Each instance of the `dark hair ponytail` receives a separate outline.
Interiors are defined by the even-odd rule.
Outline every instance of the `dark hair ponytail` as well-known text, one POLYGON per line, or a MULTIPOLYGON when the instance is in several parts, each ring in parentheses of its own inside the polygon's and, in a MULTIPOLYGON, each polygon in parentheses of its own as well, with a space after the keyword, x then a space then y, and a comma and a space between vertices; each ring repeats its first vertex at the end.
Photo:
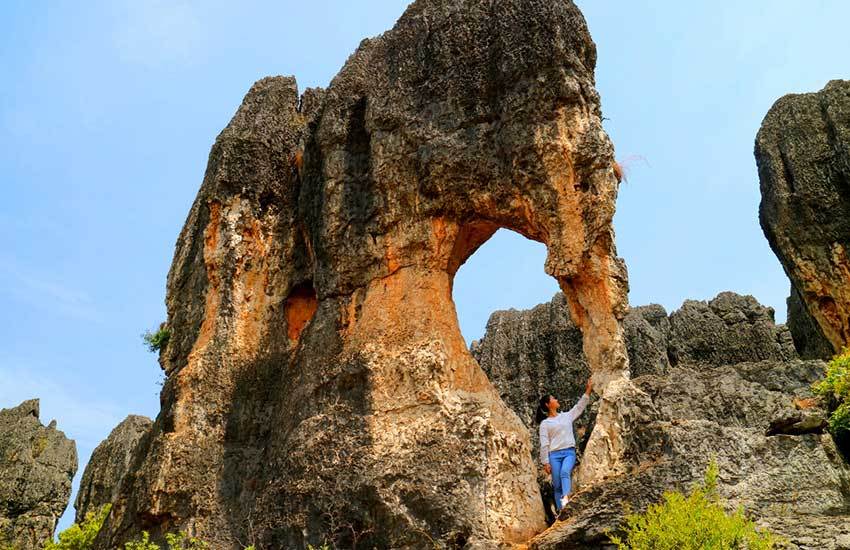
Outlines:
POLYGON ((551 398, 551 395, 547 394, 540 398, 539 404, 535 414, 535 421, 539 424, 546 418, 549 416, 548 404, 551 398))

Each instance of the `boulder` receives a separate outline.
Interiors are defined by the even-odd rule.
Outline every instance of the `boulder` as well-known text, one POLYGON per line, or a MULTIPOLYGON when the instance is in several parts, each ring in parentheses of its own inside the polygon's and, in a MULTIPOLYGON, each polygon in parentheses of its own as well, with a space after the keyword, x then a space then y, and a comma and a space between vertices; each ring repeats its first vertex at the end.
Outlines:
POLYGON ((760 180, 761 198, 759 218, 764 233, 811 317, 816 321, 835 353, 839 351, 850 341, 850 271, 847 248, 850 244, 850 81, 830 81, 819 93, 785 95, 775 103, 765 117, 756 138, 755 153, 760 180))
POLYGON ((75 443, 58 430, 54 420, 47 426, 42 425, 39 419, 39 399, 32 399, 12 408, 0 410, 0 547, 10 546, 16 550, 40 550, 47 541, 52 539, 59 518, 65 510, 70 497, 72 479, 77 469, 77 457, 75 443))

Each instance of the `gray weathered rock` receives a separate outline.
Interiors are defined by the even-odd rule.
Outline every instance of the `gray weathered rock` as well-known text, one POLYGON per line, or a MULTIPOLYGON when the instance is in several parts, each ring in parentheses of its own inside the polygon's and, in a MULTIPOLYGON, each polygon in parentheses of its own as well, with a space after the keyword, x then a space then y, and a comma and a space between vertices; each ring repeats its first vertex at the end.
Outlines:
POLYGON ((765 116, 755 141, 755 155, 758 166, 761 192, 759 219, 765 235, 807 308, 836 352, 850 342, 850 263, 847 250, 850 245, 850 81, 830 81, 817 93, 787 95, 778 100, 765 116))
POLYGON ((13 408, 0 410, 0 547, 7 543, 17 550, 40 550, 46 541, 52 538, 59 518, 67 506, 71 491, 71 482, 77 468, 77 457, 75 443, 55 428, 55 421, 45 428, 39 420, 39 400, 32 399, 13 408))
POLYGON ((752 296, 742 296, 729 292, 723 292, 709 302, 688 300, 677 310, 670 315, 670 342, 669 351, 671 364, 703 364, 714 365, 733 364, 747 361, 776 360, 780 361, 797 357, 790 334, 786 327, 774 325, 774 309, 760 305, 752 296))
MULTIPOLYGON (((624 319, 623 324, 632 378, 648 374, 665 374, 672 365, 721 365, 770 359, 781 360, 797 358, 787 327, 774 324, 773 310, 758 303, 753 297, 724 292, 707 302, 689 300, 668 316, 663 307, 657 304, 631 308, 624 319)), ((530 426, 539 397, 546 392, 568 399, 579 398, 590 373, 582 349, 582 334, 570 318, 564 296, 558 292, 550 302, 525 311, 495 311, 488 321, 485 337, 471 344, 471 352, 500 392, 501 397, 519 416, 526 426, 530 426)))
POLYGON ((80 523, 88 512, 97 512, 103 505, 112 503, 117 496, 122 482, 129 468, 133 454, 142 437, 150 432, 152 421, 145 416, 130 415, 111 431, 108 437, 97 446, 87 464, 82 477, 75 502, 76 522, 80 523))
POLYGON ((832 345, 823 335, 821 328, 809 313, 802 299, 792 284, 790 293, 787 299, 787 325, 792 335, 795 347, 801 358, 808 359, 829 359, 834 353, 832 345))
MULTIPOLYGON (((689 301, 668 317, 659 305, 632 308, 624 320, 629 357, 637 372, 630 387, 595 402, 594 414, 607 407, 620 429, 618 444, 624 448, 614 476, 581 488, 557 524, 533 540, 533 548, 600 548, 607 539, 604 531, 618 528, 623 516, 623 502, 638 510, 659 499, 665 490, 684 488, 701 479, 710 457, 716 454, 721 470, 721 491, 731 504, 740 504, 762 524, 787 537, 799 548, 839 548, 832 541, 850 533, 845 524, 850 517, 850 471, 824 428, 826 413, 812 397, 809 385, 823 376, 824 364, 820 361, 801 361, 796 357, 787 328, 773 324, 773 311, 758 304, 752 297, 725 293, 708 302, 689 301)), ((491 316, 484 339, 473 344, 473 353, 507 402, 536 434, 530 418, 538 395, 548 391, 568 403, 578 397, 588 372, 578 344, 580 338, 564 313, 564 297, 557 295, 551 302, 526 311, 496 312, 491 316)), ((586 433, 594 418, 591 413, 575 424, 586 433)))

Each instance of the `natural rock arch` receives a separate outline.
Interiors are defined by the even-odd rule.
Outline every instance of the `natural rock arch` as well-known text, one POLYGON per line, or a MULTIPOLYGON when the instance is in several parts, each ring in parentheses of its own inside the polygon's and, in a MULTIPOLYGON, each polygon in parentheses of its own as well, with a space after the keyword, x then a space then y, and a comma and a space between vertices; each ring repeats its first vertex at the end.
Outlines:
MULTIPOLYGON (((464 345, 451 298, 451 283, 458 266, 500 226, 547 244, 546 270, 566 293, 600 389, 628 374, 620 320, 626 309, 626 274, 615 252, 612 224, 617 187, 611 144, 601 126, 599 99, 594 89, 595 49, 579 10, 569 1, 534 0, 441 2, 421 0, 412 4, 391 31, 363 43, 326 90, 308 90, 299 98, 294 78, 269 78, 256 83, 212 149, 205 179, 178 241, 168 285, 170 341, 161 358, 168 376, 162 395, 163 408, 125 483, 101 542, 111 546, 144 528, 160 533, 177 528, 189 529, 222 548, 253 541, 268 547, 298 547, 332 538, 348 544, 367 543, 382 547, 421 546, 436 538, 451 544, 524 541, 544 526, 526 431, 500 398, 464 345), (309 316, 292 315, 291 298, 309 285, 309 316)), ((601 435, 600 453, 609 447, 601 435)))

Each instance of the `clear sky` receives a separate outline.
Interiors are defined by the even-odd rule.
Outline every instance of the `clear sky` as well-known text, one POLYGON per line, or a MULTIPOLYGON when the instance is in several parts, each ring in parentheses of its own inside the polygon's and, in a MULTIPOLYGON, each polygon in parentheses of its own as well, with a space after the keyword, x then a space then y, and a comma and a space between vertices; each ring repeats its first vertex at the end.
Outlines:
MULTIPOLYGON (((301 87, 326 85, 361 40, 389 28, 407 5, 405 1, 228 2, 201 0, 50 2, 10 1, 0 3, 0 182, 3 198, 0 208, 0 407, 12 406, 29 397, 41 397, 43 423, 56 417, 60 429, 77 441, 81 464, 75 485, 94 446, 128 413, 156 416, 161 375, 154 356, 144 349, 139 334, 165 319, 164 285, 176 238, 201 181, 209 148, 253 82, 266 75, 295 74, 301 87)), ((755 0, 747 2, 579 0, 598 48, 597 81, 608 131, 628 169, 628 183, 622 184, 615 223, 619 253, 628 261, 633 305, 657 302, 672 311, 686 298, 708 299, 724 289, 750 294, 776 309, 778 320, 784 320, 788 282, 757 226, 758 182, 752 151, 756 130, 770 105, 784 93, 819 90, 828 80, 850 76, 850 34, 846 33, 850 4, 844 0, 755 0)), ((459 270, 454 293, 463 332, 469 341, 481 336, 491 310, 512 307, 525 308, 550 299, 557 285, 543 273, 544 247, 501 230, 459 270)), ((67 526, 73 511, 69 508, 60 526, 67 526)))

